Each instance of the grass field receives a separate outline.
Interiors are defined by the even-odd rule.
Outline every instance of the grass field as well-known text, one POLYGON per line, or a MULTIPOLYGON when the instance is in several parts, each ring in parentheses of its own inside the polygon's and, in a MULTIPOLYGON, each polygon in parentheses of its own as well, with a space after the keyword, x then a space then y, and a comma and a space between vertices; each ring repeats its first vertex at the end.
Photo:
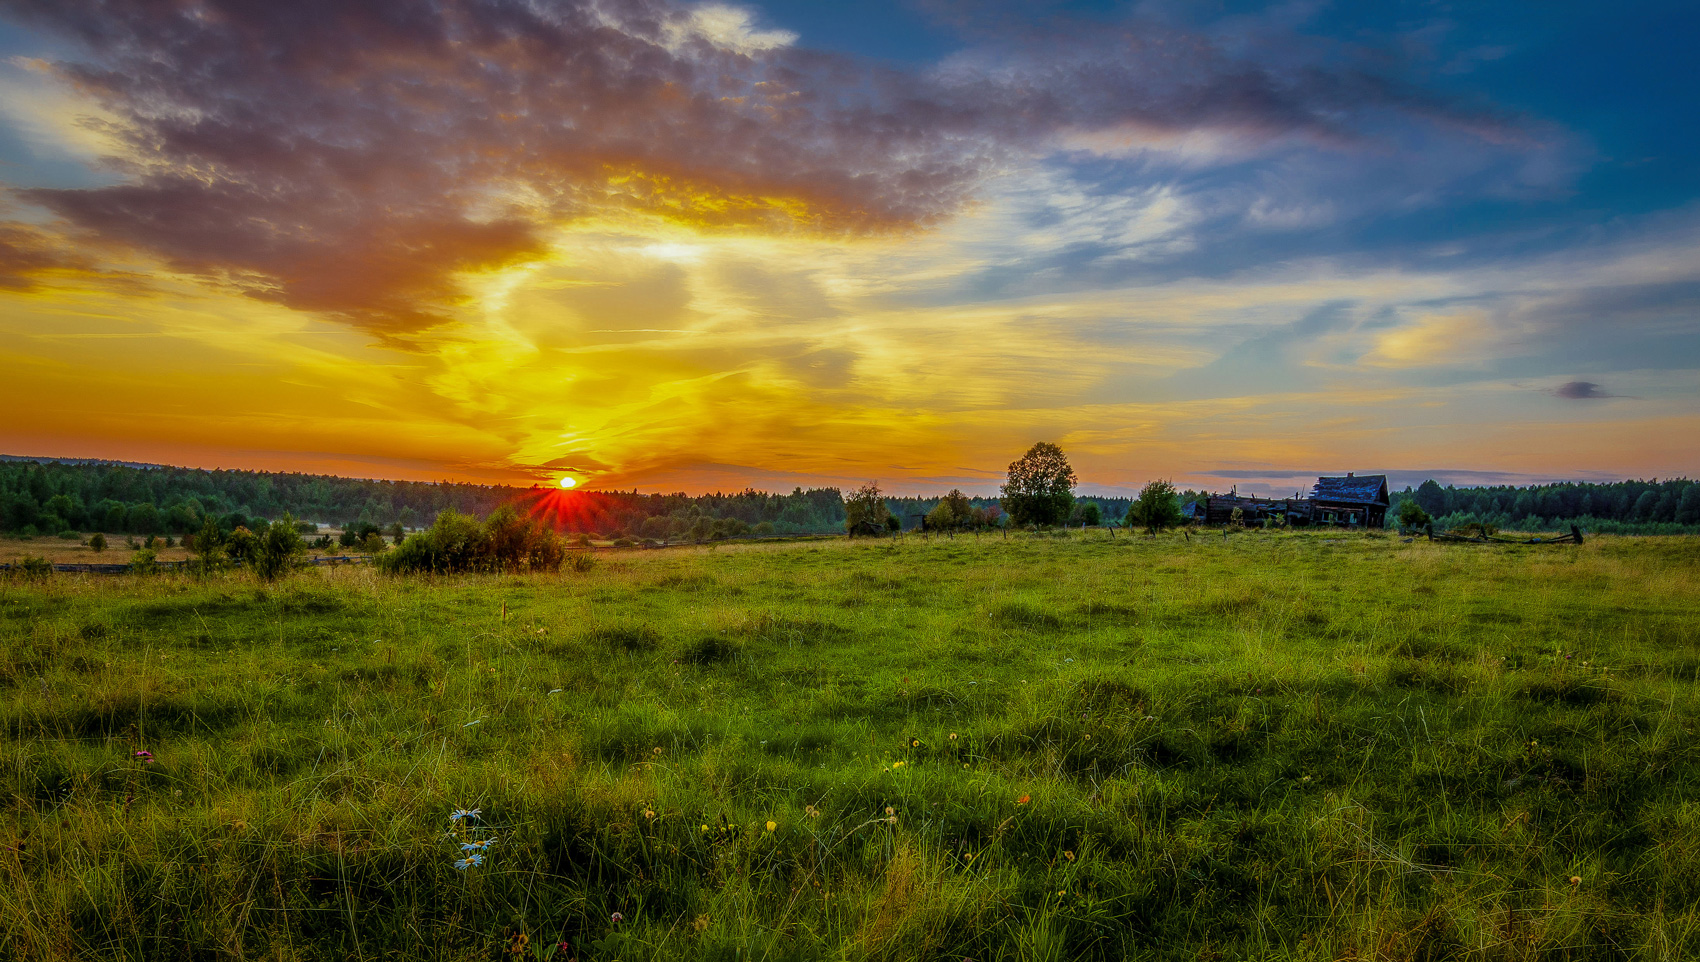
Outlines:
POLYGON ((1583 547, 1444 546, 1377 536, 1250 532, 1229 538, 1032 537, 731 546, 604 555, 589 573, 393 580, 368 570, 309 572, 268 588, 246 578, 75 578, 0 583, 0 959, 396 958, 761 959, 1676 959, 1700 957, 1699 538, 1592 539, 1583 547))

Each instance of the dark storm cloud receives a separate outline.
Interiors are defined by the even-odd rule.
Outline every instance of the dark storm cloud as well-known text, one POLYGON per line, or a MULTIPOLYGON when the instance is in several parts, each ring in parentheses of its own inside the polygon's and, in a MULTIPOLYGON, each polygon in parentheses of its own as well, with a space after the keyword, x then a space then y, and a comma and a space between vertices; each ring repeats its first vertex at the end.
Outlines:
POLYGON ((504 0, 258 2, 254 0, 0 0, 0 7, 22 22, 78 41, 88 53, 57 71, 120 119, 125 183, 104 188, 34 190, 23 194, 80 228, 162 255, 173 264, 292 307, 341 317, 378 334, 401 337, 438 323, 460 295, 452 275, 524 261, 541 253, 545 225, 611 207, 642 209, 698 225, 859 233, 910 229, 953 214, 999 164, 1099 135, 1136 141, 1199 130, 1230 134, 1240 147, 1291 137, 1336 149, 1386 150, 1388 128, 1418 126, 1488 145, 1518 140, 1518 125, 1478 109, 1463 109, 1331 49, 1313 58, 1148 23, 1070 26, 992 39, 924 74, 909 73, 836 55, 717 37, 695 26, 692 9, 657 0, 529 2, 504 0))

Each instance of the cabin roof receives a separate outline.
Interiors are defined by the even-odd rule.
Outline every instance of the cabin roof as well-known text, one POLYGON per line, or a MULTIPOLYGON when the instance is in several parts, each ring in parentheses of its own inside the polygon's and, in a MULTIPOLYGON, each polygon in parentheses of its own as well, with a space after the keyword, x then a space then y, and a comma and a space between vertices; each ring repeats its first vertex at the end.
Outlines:
POLYGON ((1311 495, 1312 500, 1350 503, 1387 505, 1389 501, 1385 475, 1349 475, 1344 477, 1319 477, 1311 495))

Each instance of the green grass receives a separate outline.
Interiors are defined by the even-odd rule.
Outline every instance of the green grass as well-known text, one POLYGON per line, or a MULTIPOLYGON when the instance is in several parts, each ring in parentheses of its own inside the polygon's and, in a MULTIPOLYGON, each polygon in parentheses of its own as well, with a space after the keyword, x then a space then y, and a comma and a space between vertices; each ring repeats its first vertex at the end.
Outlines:
POLYGON ((527 936, 526 953, 567 959, 1676 959, 1700 956, 1699 538, 1594 539, 1581 548, 1445 546, 1378 536, 1256 532, 1230 538, 1054 537, 813 543, 627 553, 563 576, 389 579, 370 571, 308 572, 270 588, 245 579, 73 579, 0 585, 0 959, 494 958, 527 936), (495 838, 484 865, 456 870, 462 840, 495 838), (477 807, 480 818, 451 824, 451 810, 477 807))

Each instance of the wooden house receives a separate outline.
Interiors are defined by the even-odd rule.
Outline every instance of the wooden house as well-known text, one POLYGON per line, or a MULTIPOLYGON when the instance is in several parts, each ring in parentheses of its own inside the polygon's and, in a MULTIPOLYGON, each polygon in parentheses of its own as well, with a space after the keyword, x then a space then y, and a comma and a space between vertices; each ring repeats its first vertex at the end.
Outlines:
POLYGON ((1368 528, 1383 528, 1389 504, 1389 495, 1385 475, 1357 476, 1349 472, 1345 477, 1319 477, 1309 499, 1310 523, 1346 525, 1368 528))

